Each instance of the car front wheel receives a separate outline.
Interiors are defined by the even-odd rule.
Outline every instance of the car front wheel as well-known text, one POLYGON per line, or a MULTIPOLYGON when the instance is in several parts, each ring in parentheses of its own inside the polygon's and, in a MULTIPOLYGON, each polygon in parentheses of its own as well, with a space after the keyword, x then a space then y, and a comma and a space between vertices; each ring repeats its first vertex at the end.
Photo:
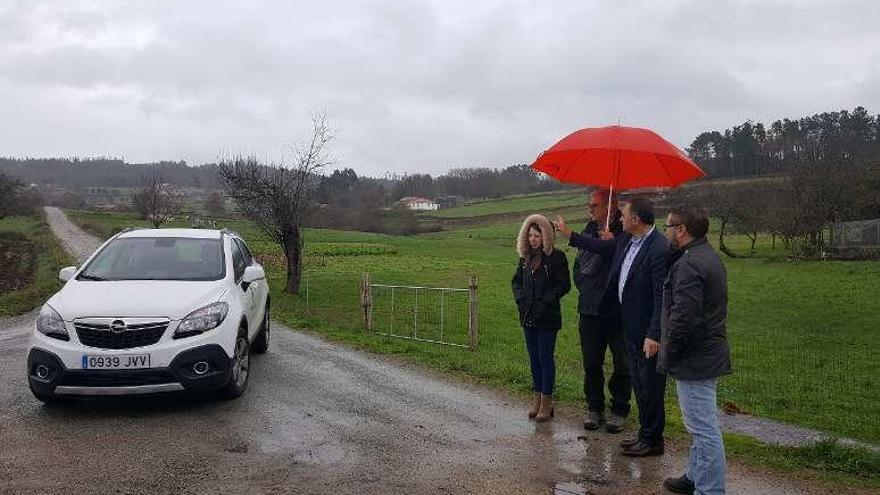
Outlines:
POLYGON ((238 398, 245 390, 247 386, 249 376, 250 356, 250 346, 247 339, 247 335, 245 331, 240 331, 236 341, 235 349, 229 381, 219 392, 221 397, 228 399, 238 398))

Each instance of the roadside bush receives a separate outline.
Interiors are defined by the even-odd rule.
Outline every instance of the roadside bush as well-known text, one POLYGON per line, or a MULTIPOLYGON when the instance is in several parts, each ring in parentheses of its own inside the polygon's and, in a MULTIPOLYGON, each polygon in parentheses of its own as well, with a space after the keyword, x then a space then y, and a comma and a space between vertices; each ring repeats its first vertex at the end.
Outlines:
POLYGON ((5 174, 0 173, 0 218, 15 215, 31 215, 35 214, 42 203, 40 195, 36 188, 27 187, 21 182, 5 174))

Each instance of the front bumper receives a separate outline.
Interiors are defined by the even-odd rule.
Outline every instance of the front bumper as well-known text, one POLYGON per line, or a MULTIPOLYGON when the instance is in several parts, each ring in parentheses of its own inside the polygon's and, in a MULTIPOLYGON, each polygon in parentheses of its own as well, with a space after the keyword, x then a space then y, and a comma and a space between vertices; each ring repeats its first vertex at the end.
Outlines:
POLYGON ((167 367, 125 370, 88 370, 67 368, 56 354, 37 347, 31 349, 28 356, 28 376, 30 387, 35 393, 46 396, 59 395, 76 395, 95 396, 145 394, 184 391, 195 392, 215 390, 227 384, 231 376, 232 360, 219 344, 209 344, 180 352, 167 367), (199 374, 194 368, 197 363, 207 363, 207 367, 199 366, 199 374))

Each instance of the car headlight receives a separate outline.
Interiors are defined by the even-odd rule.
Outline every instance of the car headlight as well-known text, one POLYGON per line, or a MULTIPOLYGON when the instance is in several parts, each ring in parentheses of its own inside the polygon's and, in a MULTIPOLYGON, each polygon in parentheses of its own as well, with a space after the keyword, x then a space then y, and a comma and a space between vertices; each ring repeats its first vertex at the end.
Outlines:
POLYGON ((45 303, 41 309, 36 323, 36 327, 39 332, 53 338, 68 341, 69 337, 64 321, 60 314, 49 305, 45 303))
POLYGON ((213 329, 220 325, 225 318, 228 312, 228 305, 224 302, 217 302, 199 309, 191 313, 182 320, 175 331, 174 337, 179 338, 197 334, 213 329))

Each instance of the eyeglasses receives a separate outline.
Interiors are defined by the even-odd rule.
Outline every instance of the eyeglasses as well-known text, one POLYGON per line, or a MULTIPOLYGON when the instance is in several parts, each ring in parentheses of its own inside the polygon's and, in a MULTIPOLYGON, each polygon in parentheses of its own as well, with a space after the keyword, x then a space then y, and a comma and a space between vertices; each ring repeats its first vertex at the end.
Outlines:
POLYGON ((668 230, 668 229, 680 226, 683 224, 665 224, 664 227, 664 229, 668 230))

